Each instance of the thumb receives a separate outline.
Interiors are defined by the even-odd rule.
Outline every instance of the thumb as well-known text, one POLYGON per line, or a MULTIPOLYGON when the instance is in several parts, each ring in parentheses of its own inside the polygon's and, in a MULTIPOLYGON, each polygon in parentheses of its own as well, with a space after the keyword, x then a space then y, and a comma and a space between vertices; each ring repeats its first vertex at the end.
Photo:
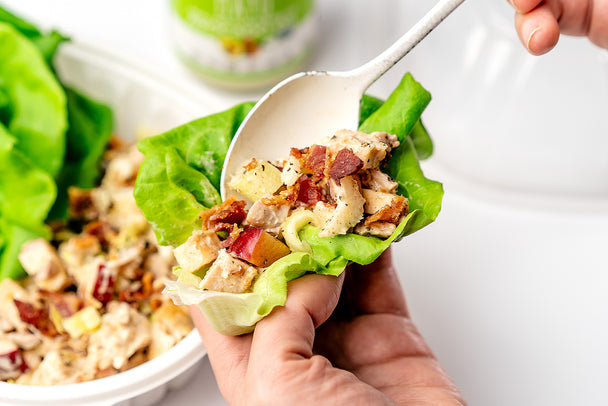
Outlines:
POLYGON ((288 359, 311 357, 316 328, 328 319, 338 302, 345 273, 338 277, 323 275, 307 275, 288 283, 288 294, 285 306, 277 308, 268 316, 257 324, 253 337, 250 363, 256 367, 270 367, 288 359))

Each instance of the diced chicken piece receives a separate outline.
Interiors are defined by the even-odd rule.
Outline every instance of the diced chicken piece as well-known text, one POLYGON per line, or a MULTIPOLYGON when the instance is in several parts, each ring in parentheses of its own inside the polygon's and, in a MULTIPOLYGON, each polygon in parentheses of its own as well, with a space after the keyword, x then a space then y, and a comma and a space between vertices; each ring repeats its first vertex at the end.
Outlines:
POLYGON ((105 266, 105 258, 100 255, 93 256, 89 254, 95 251, 86 246, 83 252, 78 251, 78 245, 74 243, 74 238, 60 246, 60 256, 66 265, 68 273, 76 282, 78 294, 83 300, 85 304, 94 306, 98 308, 101 307, 101 303, 94 298, 95 288, 99 274, 100 268, 105 266))
POLYGON ((293 186, 297 181, 302 173, 300 161, 296 156, 290 155, 286 161, 281 174, 281 179, 282 183, 288 186, 293 186))
POLYGON ((395 194, 399 184, 395 181, 388 175, 378 169, 373 169, 368 171, 361 175, 361 179, 363 187, 376 191, 386 193, 395 194))
POLYGON ((365 200, 365 213, 370 214, 376 213, 381 210, 385 207, 390 206, 396 196, 393 194, 386 193, 374 191, 369 189, 361 189, 362 195, 365 200))
POLYGON ((20 384, 25 384, 45 386, 64 384, 77 383, 83 380, 85 373, 81 367, 81 363, 70 361, 78 359, 76 354, 69 354, 63 351, 57 349, 52 350, 45 354, 44 359, 32 373, 16 382, 20 384))
POLYGON ((200 284, 199 288, 206 290, 227 292, 232 293, 243 293, 248 291, 254 279, 258 274, 258 269, 244 262, 233 257, 225 250, 221 250, 216 260, 211 266, 200 284))
POLYGON ((318 228, 320 228, 329 221, 333 214, 335 209, 331 204, 325 202, 319 201, 313 208, 314 219, 312 225, 318 228))
POLYGON ((111 192, 112 206, 107 215, 107 221, 120 229, 119 235, 115 244, 119 247, 127 242, 136 238, 145 233, 148 229, 148 224, 141 210, 137 207, 132 188, 125 188, 111 192))
POLYGON ((369 224, 361 224, 355 227, 354 232, 360 235, 370 235, 382 238, 386 238, 390 237, 396 228, 395 224, 387 222, 376 222, 369 224))
POLYGON ((254 226, 262 229, 272 234, 277 235, 280 229, 281 225, 286 219, 290 209, 290 207, 286 205, 266 205, 262 200, 258 200, 250 208, 246 218, 244 224, 254 226))
POLYGON ((138 312, 126 303, 113 301, 107 305, 107 313, 101 317, 101 326, 89 338, 87 364, 101 370, 111 367, 121 369, 132 355, 149 344, 151 339, 150 323, 147 318, 138 312))
MULTIPOLYGON (((30 350, 34 348, 40 344, 42 339, 41 336, 32 333, 28 331, 26 332, 21 332, 18 331, 6 334, 6 337, 12 341, 16 345, 20 348, 24 350, 30 350)), ((2 352, 0 349, 0 353, 2 352)))
POLYGON ((82 189, 75 187, 70 187, 68 190, 69 204, 69 212, 70 218, 87 220, 88 221, 95 220, 107 212, 111 204, 110 199, 107 193, 101 189, 82 189))
POLYGON ((175 305, 168 301, 162 304, 153 314, 152 319, 151 342, 148 351, 149 358, 153 358, 165 352, 178 342, 192 330, 193 325, 188 313, 181 307, 175 305))
POLYGON ((55 248, 48 242, 44 239, 40 238, 26 243, 22 246, 19 256, 19 260, 28 274, 34 278, 38 286, 43 289, 55 292, 59 291, 66 287, 70 284, 70 280, 57 253, 55 248))
POLYGON ((337 131, 334 135, 323 142, 330 152, 331 156, 335 156, 342 149, 350 149, 363 163, 362 169, 367 169, 378 168, 380 164, 391 150, 399 145, 399 142, 396 135, 392 135, 384 132, 374 132, 370 134, 343 129, 337 131))
POLYGON ((60 245, 58 250, 59 256, 65 265, 69 274, 73 275, 77 273, 79 268, 86 263, 91 261, 95 256, 101 253, 101 246, 99 241, 95 236, 87 234, 84 234, 74 237, 60 245))
POLYGON ((186 271, 192 273, 197 271, 208 265, 217 258, 219 252, 222 248, 221 242, 215 232, 210 230, 201 231, 197 230, 191 235, 185 243, 175 248, 174 253, 176 259, 180 266, 186 271))
POLYGON ((126 187, 133 187, 140 165, 144 158, 143 154, 138 151, 137 148, 131 147, 127 153, 121 153, 109 162, 105 175, 102 181, 102 186, 111 190, 114 189, 126 187))
POLYGON ((356 176, 348 176, 341 179, 339 184, 334 180, 329 180, 337 205, 328 221, 322 227, 318 237, 329 237, 341 234, 346 234, 348 230, 358 224, 363 217, 365 200, 361 194, 358 182, 356 176))

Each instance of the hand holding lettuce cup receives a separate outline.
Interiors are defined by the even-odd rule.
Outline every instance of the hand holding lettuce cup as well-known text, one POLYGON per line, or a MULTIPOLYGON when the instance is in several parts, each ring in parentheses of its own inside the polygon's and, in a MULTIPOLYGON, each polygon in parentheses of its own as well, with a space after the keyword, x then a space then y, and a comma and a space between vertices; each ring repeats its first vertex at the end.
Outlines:
POLYGON ((184 267, 176 269, 178 281, 167 284, 166 291, 176 303, 198 306, 216 330, 229 336, 251 332, 257 322, 270 313, 274 307, 284 305, 287 295, 287 282, 310 272, 336 276, 341 274, 350 261, 363 265, 371 263, 394 242, 434 221, 440 210, 443 191, 440 183, 424 178, 418 161, 431 155, 433 145, 419 117, 430 101, 430 94, 408 73, 385 102, 367 96, 362 100, 360 132, 349 131, 335 134, 340 142, 330 140, 303 151, 294 150, 286 160, 273 164, 253 161, 245 165, 243 174, 235 179, 234 186, 253 201, 258 200, 280 209, 259 215, 263 224, 270 217, 281 220, 264 226, 246 220, 253 208, 245 211, 243 203, 236 203, 243 211, 232 218, 228 227, 218 227, 208 221, 224 209, 233 214, 235 201, 221 203, 218 192, 220 171, 230 141, 252 104, 243 104, 221 113, 200 119, 158 136, 140 141, 139 148, 146 156, 137 179, 134 197, 154 229, 160 242, 178 247, 176 256, 182 256, 184 267), (221 280, 221 268, 227 280, 230 272, 226 271, 235 260, 243 277, 238 277, 237 288, 221 280), (301 169, 302 163, 323 156, 323 165, 301 169), (381 190, 373 186, 373 177, 389 183, 389 190, 381 190), (299 168, 291 178, 287 173, 290 164, 299 168), (376 209, 369 209, 378 198, 377 193, 384 193, 376 209), (325 216, 314 212, 319 205, 327 208, 325 216), (238 243, 243 237, 248 248, 240 250, 238 243), (270 234, 263 243, 259 243, 261 232, 270 234), (298 199, 298 193, 306 188, 306 198, 298 199), (215 262, 219 262, 220 273, 212 271, 215 262), (369 218, 374 217, 382 223, 380 228, 369 218), (262 171, 264 181, 255 183, 262 171), (288 205, 281 205, 280 199, 291 201, 288 205), (323 155, 312 152, 324 148, 323 155), (219 279, 221 283, 210 283, 210 279, 219 279), (401 207, 396 212, 393 203, 401 207), (215 254, 208 254, 210 246, 215 254), (392 210, 381 210, 388 205, 392 210))

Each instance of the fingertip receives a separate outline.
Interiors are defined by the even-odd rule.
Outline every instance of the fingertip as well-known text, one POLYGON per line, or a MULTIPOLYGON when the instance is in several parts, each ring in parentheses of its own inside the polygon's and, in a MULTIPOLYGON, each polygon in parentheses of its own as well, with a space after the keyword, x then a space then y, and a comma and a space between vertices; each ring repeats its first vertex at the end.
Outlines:
POLYGON ((555 47, 559 40, 560 32, 559 26, 555 17, 549 8, 543 6, 538 8, 527 14, 518 13, 516 16, 516 28, 522 43, 531 54, 536 55, 542 55, 548 52, 555 47))
POLYGON ((539 56, 544 54, 548 52, 555 47, 558 41, 559 36, 555 36, 542 27, 535 27, 529 35, 527 41, 525 45, 529 52, 533 55, 539 56))

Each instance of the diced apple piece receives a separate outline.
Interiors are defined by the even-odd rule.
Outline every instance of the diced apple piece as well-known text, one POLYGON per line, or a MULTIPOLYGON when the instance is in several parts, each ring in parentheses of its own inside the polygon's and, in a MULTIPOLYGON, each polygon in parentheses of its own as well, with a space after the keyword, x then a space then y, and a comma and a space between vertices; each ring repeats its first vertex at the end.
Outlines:
POLYGON ((200 289, 233 293, 244 293, 249 289, 253 281, 258 274, 257 268, 239 259, 235 258, 225 250, 221 250, 216 260, 211 266, 199 286, 200 289))
POLYGON ((191 235, 185 243, 175 248, 174 253, 176 260, 185 272, 193 273, 208 265, 217 258, 218 252, 222 249, 221 242, 215 232, 211 230, 202 231, 198 230, 191 235))
POLYGON ((63 329, 73 338, 78 338, 84 334, 94 331, 101 325, 101 319, 99 313, 95 308, 89 306, 82 309, 63 321, 63 329))
POLYGON ((259 267, 268 267, 277 260, 289 254, 290 250, 286 245, 262 229, 255 227, 249 227, 239 235, 237 239, 230 247, 230 252, 238 257, 259 267))
POLYGON ((28 370, 28 366, 20 350, 14 344, 9 341, 2 340, 0 343, 0 380, 5 380, 18 378, 20 375, 28 370))
POLYGON ((262 160, 258 161, 252 161, 252 162, 244 168, 231 179, 229 186, 254 202, 265 196, 274 194, 283 184, 281 177, 281 171, 267 161, 262 160))
POLYGON ((113 297, 114 288, 116 277, 115 270, 102 263, 97 266, 97 274, 95 280, 92 296, 100 302, 106 305, 113 297))

